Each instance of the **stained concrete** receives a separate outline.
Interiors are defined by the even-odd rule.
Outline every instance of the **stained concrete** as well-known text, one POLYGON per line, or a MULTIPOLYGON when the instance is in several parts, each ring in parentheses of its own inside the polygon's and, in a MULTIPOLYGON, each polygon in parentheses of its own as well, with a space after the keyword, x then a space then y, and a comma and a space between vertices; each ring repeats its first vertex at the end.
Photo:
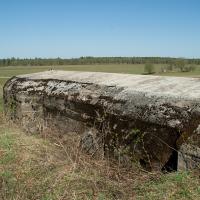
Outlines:
MULTIPOLYGON (((163 169, 175 150, 183 150, 182 146, 190 138, 197 134, 197 130, 200 123, 200 79, 196 78, 188 78, 168 77, 140 75, 117 74, 109 73, 52 71, 17 76, 12 78, 5 84, 4 91, 4 96, 5 110, 12 120, 20 122, 23 127, 29 132, 35 133, 50 129, 59 132, 60 135, 70 132, 74 132, 80 135, 95 128, 95 135, 103 144, 103 148, 105 152, 115 156, 116 152, 128 155, 132 162, 139 161, 146 169, 163 169)), ((178 163, 184 162, 180 155, 178 163)), ((191 156, 192 162, 198 163, 198 159, 194 160, 191 156)), ((182 151, 185 156, 186 152, 182 151)))

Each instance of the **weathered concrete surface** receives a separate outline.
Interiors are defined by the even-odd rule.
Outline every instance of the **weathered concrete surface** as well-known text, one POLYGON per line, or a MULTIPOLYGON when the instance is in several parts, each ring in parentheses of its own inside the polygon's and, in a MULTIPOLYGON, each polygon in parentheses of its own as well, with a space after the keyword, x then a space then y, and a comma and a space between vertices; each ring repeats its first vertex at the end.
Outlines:
MULTIPOLYGON (((91 135, 90 129, 95 131, 95 136, 99 141, 92 146, 92 152, 96 151, 98 144, 102 143, 105 152, 108 152, 113 155, 120 153, 128 156, 134 160, 138 160, 145 168, 159 169, 163 168, 177 149, 183 150, 182 154, 186 156, 185 148, 182 148, 182 144, 185 144, 188 138, 197 135, 197 129, 200 123, 200 79, 194 78, 185 78, 133 75, 89 72, 79 72, 50 71, 46 72, 17 76, 12 78, 5 84, 4 91, 4 101, 6 113, 13 119, 21 122, 22 126, 28 131, 32 133, 43 131, 47 129, 54 130, 62 135, 68 132, 75 132, 80 134, 87 132, 91 135)), ((88 144, 88 141, 93 141, 90 136, 84 136, 83 144, 88 144)), ((192 161, 198 164, 198 159, 192 161)), ((180 163, 184 161, 179 159, 180 163)), ((195 148, 199 147, 198 143, 195 148)))

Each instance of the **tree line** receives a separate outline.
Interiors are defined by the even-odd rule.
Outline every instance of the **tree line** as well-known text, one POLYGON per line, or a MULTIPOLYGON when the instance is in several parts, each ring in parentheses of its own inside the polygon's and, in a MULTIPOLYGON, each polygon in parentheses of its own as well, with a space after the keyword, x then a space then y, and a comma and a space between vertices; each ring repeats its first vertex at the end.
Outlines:
POLYGON ((66 65, 77 65, 108 64, 145 64, 149 63, 156 64, 166 64, 169 66, 178 65, 182 65, 184 62, 184 65, 192 65, 190 64, 196 65, 200 65, 200 59, 192 59, 178 58, 158 57, 89 57, 71 58, 67 59, 57 58, 23 58, 25 59, 20 58, 16 58, 12 57, 13 58, 0 59, 0 66, 45 66, 66 65))

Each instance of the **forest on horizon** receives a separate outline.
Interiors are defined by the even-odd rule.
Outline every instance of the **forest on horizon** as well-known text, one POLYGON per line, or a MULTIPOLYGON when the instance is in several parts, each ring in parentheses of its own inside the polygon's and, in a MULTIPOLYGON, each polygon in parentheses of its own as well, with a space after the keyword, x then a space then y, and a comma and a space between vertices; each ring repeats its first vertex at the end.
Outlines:
POLYGON ((8 58, 0 59, 0 66, 33 66, 62 65, 74 65, 105 64, 144 64, 148 63, 157 64, 161 64, 176 65, 176 63, 183 64, 187 64, 200 65, 200 59, 179 58, 161 57, 93 57, 87 56, 89 57, 71 58, 67 59, 59 58, 17 58, 11 57, 13 58, 8 58))

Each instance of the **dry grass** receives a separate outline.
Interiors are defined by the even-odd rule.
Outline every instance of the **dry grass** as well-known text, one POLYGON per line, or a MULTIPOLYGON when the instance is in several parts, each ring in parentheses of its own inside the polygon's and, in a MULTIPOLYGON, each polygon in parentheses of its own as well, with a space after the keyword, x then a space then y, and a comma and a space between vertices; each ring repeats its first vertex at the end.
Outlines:
POLYGON ((119 165, 105 159, 98 160, 91 157, 80 152, 77 141, 77 137, 67 136, 61 139, 51 138, 45 136, 33 135, 31 136, 26 134, 13 124, 7 122, 2 114, 0 116, 0 199, 5 200, 34 200, 81 199, 97 199, 101 200, 106 199, 198 199, 200 195, 200 185, 199 172, 189 172, 165 174, 147 173, 136 166, 130 169, 121 168, 119 165))
POLYGON ((97 161, 89 156, 82 154, 77 146, 76 140, 71 136, 64 139, 55 140, 51 138, 51 140, 37 136, 28 136, 12 124, 7 124, 2 117, 1 119, 0 144, 0 198, 5 199, 78 199, 107 199, 129 199, 134 197, 135 193, 130 189, 137 186, 133 184, 133 179, 130 177, 135 177, 135 183, 142 181, 144 174, 138 170, 132 171, 121 169, 117 166, 105 160, 101 160, 97 161))

